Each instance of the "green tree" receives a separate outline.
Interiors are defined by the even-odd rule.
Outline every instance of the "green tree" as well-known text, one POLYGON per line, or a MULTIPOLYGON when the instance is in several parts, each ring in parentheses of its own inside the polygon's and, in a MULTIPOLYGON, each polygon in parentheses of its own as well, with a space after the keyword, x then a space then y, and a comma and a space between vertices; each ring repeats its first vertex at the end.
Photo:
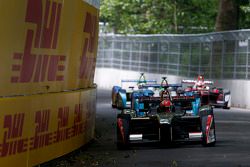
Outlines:
POLYGON ((216 14, 217 10, 218 2, 217 0, 211 0, 207 1, 201 0, 138 0, 102 0, 101 3, 100 21, 107 23, 109 28, 112 28, 115 33, 125 33, 136 34, 140 33, 144 34, 165 33, 183 33, 206 32, 213 31, 214 29, 216 14))

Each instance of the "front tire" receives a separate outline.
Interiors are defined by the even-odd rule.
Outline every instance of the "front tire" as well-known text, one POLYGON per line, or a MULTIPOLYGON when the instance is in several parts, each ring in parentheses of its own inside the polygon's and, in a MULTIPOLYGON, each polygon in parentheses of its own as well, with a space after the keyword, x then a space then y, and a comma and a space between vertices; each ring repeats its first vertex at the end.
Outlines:
POLYGON ((213 110, 211 109, 207 111, 203 111, 201 114, 201 119, 202 135, 202 145, 207 147, 208 146, 215 146, 216 141, 215 124, 213 110))
POLYGON ((162 125, 160 128, 160 141, 161 145, 168 147, 171 146, 172 142, 172 134, 171 127, 166 125, 162 125))
POLYGON ((128 115, 118 114, 117 119, 117 148, 120 149, 128 149, 129 147, 129 142, 130 126, 130 115, 128 115))

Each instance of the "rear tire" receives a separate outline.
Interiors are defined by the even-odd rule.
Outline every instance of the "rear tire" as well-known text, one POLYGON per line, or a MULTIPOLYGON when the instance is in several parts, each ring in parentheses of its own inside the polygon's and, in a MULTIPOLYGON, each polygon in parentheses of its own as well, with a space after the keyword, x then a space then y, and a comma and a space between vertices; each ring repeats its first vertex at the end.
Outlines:
POLYGON ((230 105, 229 104, 227 104, 231 102, 227 102, 225 106, 223 106, 223 109, 230 109, 230 105))
POLYGON ((228 109, 229 111, 230 107, 226 106, 224 106, 223 109, 228 109))

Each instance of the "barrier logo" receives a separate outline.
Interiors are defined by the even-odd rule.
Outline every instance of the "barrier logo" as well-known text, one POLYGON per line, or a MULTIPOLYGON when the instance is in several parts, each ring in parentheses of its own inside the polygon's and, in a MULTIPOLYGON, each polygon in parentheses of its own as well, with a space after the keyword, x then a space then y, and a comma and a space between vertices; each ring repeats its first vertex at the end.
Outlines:
POLYGON ((83 49, 81 57, 80 73, 79 77, 80 79, 84 79, 93 78, 94 74, 96 59, 96 58, 94 55, 94 51, 95 51, 97 46, 96 43, 98 33, 96 32, 98 31, 97 16, 90 14, 92 13, 87 12, 86 14, 84 28, 83 27, 83 32, 88 34, 89 36, 89 38, 86 37, 84 41, 83 49))
POLYGON ((4 127, 3 125, 4 130, 4 134, 2 142, 0 145, 0 157, 5 157, 10 155, 14 155, 20 153, 26 152, 28 145, 27 147, 28 138, 22 138, 23 132, 24 119, 25 115, 24 113, 16 113, 18 114, 10 115, 6 115, 4 118, 4 127))
MULTIPOLYGON (((86 105, 80 104, 74 104, 75 108, 70 109, 70 106, 63 106, 54 111, 51 109, 44 109, 36 111, 34 117, 32 121, 28 123, 30 127, 35 127, 34 132, 29 137, 25 136, 24 131, 28 131, 24 127, 25 122, 27 125, 27 122, 29 115, 22 113, 17 113, 4 115, 3 120, 3 124, 2 129, 3 137, 0 141, 0 158, 20 154, 29 151, 36 150, 42 148, 71 139, 75 137, 83 135, 87 131, 92 128, 90 124, 87 130, 84 125, 90 122, 86 122, 83 117, 85 115, 84 111, 84 106, 91 106, 88 102, 86 105), (55 119, 56 125, 56 130, 51 130, 52 119, 53 113, 57 113, 57 119, 55 119), (73 122, 70 122, 70 112, 74 113, 72 118, 73 122)), ((87 119, 95 118, 94 115, 89 112, 89 118, 87 119)), ((85 108, 86 111, 91 111, 91 109, 85 108)))
POLYGON ((34 136, 30 138, 30 150, 32 150, 44 147, 49 145, 52 144, 52 132, 49 132, 49 123, 51 112, 49 109, 45 109, 47 110, 38 111, 36 112, 35 117, 35 123, 36 125, 35 132, 34 136))
POLYGON ((64 74, 65 66, 64 64, 66 59, 66 55, 60 55, 40 54, 32 53, 32 49, 37 49, 46 51, 49 50, 49 51, 57 49, 60 22, 62 6, 62 3, 50 0, 27 0, 27 7, 26 11, 25 22, 30 25, 30 24, 35 25, 35 29, 28 28, 26 32, 26 36, 23 53, 17 52, 13 54, 13 60, 17 62, 12 65, 12 71, 15 75, 11 76, 11 83, 26 83, 35 82, 58 81, 64 81, 64 74), (19 75, 16 75, 17 71, 19 75))

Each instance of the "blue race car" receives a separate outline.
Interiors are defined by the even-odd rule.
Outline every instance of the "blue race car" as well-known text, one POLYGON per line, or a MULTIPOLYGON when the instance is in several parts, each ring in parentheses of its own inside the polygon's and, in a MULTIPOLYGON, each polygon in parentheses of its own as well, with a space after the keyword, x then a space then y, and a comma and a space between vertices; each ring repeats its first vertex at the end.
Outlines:
POLYGON ((131 98, 131 93, 135 90, 141 89, 143 85, 147 84, 148 83, 156 83, 156 80, 146 80, 144 73, 141 73, 141 74, 138 80, 121 80, 121 86, 113 86, 112 91, 112 107, 115 108, 121 109, 130 108, 131 98), (124 84, 126 83, 130 83, 132 85, 130 86, 126 88, 125 88, 124 84))

